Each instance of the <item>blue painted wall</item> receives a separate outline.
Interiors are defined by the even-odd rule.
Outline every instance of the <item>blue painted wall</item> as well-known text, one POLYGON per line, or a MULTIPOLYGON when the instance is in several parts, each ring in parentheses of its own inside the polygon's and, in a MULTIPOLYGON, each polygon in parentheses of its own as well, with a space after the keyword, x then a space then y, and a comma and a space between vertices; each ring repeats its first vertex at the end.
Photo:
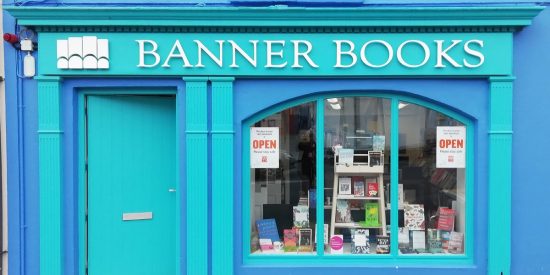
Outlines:
POLYGON ((517 78, 514 92, 513 129, 514 133, 513 138, 512 203, 512 274, 550 274, 550 263, 547 248, 544 243, 550 243, 550 237, 546 228, 550 228, 550 220, 542 217, 550 210, 550 201, 547 196, 550 195, 549 174, 550 161, 547 156, 550 151, 543 146, 548 142, 550 134, 550 110, 546 103, 550 101, 550 31, 550 9, 547 8, 533 20, 533 25, 516 34, 514 55, 515 73, 517 78))
MULTIPOLYGON (((546 145, 550 132, 548 120, 550 109, 547 104, 550 100, 550 9, 546 9, 537 16, 531 25, 515 35, 514 44, 514 74, 517 78, 514 89, 514 113, 512 205, 512 275, 550 274, 550 264, 547 245, 550 241, 550 222, 545 214, 550 208, 548 174, 550 162, 546 145)), ((39 256, 38 251, 38 152, 36 82, 32 80, 18 81, 16 75, 17 53, 9 45, 5 48, 8 143, 9 241, 9 263, 10 275, 38 275, 39 256), (23 128, 19 129, 18 122, 23 122, 23 128)), ((240 79, 235 82, 235 162, 240 164, 241 152, 241 121, 263 109, 310 93, 322 91, 378 89, 406 91, 410 94, 429 98, 458 110, 474 118, 477 134, 476 161, 481 169, 487 166, 487 151, 486 136, 487 129, 488 83, 483 80, 322 80, 284 80, 240 79), (280 90, 283 84, 291 88, 280 90)), ((475 190, 476 217, 476 267, 468 270, 458 269, 446 269, 445 274, 482 274, 486 266, 486 205, 487 187, 479 184, 475 190)), ((70 184, 66 184, 66 231, 72 241, 65 244, 66 254, 65 271, 73 275, 79 254, 72 250, 78 239, 72 224, 76 221, 76 213, 69 205, 76 204, 75 197, 76 190, 70 184)), ((405 270, 373 269, 378 274, 441 274, 442 270, 420 269, 416 268, 405 270)), ((481 4, 533 2, 524 0, 476 1, 461 1, 439 0, 438 3, 477 5, 481 4)), ((236 274, 258 274, 257 268, 241 268, 242 247, 237 246, 235 252, 236 274)), ((240 169, 236 169, 235 178, 238 187, 235 191, 235 217, 240 217, 241 202, 240 187, 241 178, 240 169)), ((368 4, 389 4, 422 5, 432 1, 374 0, 368 4)), ((23 5, 44 4, 82 4, 82 1, 72 0, 50 1, 16 1, 23 5)), ((157 1, 120 0, 116 3, 106 0, 97 0, 93 3, 109 3, 115 5, 127 5, 133 3, 156 5, 157 1)), ((76 115, 63 119, 65 133, 72 133, 76 123, 76 115)), ((13 18, 4 12, 4 31, 16 32, 13 18)), ((287 274, 320 274, 320 269, 287 269, 287 274)), ((65 183, 75 182, 77 177, 70 163, 64 173, 65 183)), ((218 0, 190 1, 185 4, 195 5, 200 3, 229 5, 230 1, 218 0)), ((63 99, 63 108, 72 109, 76 98, 66 94, 63 99)), ((479 168, 475 175, 477 183, 486 183, 487 173, 479 168)), ((242 243, 241 222, 236 222, 235 232, 236 244, 242 243)), ((71 149, 77 137, 65 137, 64 145, 71 149)), ((65 151, 66 160, 76 159, 76 151, 65 151)), ((272 268, 262 269, 262 274, 283 274, 272 268)), ((113 85, 117 80, 101 80, 94 85, 113 85)), ((182 3, 175 0, 166 0, 162 3, 182 3)), ((161 82, 149 81, 147 85, 155 85, 161 82)), ((75 80, 71 84, 88 82, 75 80)), ((335 270, 324 268, 323 273, 335 270)), ((182 82, 178 78, 169 83, 182 82)), ((550 1, 537 1, 548 5, 550 1)))

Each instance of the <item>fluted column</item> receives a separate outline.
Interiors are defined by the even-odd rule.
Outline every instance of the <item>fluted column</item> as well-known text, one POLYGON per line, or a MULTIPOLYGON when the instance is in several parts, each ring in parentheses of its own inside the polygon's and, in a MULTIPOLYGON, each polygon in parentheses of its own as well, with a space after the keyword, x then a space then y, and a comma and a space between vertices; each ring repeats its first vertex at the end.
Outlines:
POLYGON ((210 78, 212 85, 212 194, 212 220, 217 225, 212 227, 212 275, 233 275, 233 252, 234 248, 233 237, 233 226, 234 222, 233 213, 233 197, 234 191, 233 171, 234 167, 233 158, 234 137, 233 120, 233 78, 210 78))
POLYGON ((512 113, 513 91, 513 77, 490 77, 490 113, 489 136, 489 230, 488 234, 489 242, 489 250, 488 275, 510 275, 511 249, 511 207, 512 151, 512 113))
POLYGON ((187 247, 187 274, 200 275, 208 275, 208 269, 208 163, 208 148, 207 95, 207 78, 203 77, 187 77, 182 79, 186 82, 186 102, 185 106, 186 114, 186 181, 187 191, 186 195, 187 231, 186 241, 187 247))
POLYGON ((63 133, 61 124, 62 120, 61 97, 61 77, 47 77, 43 76, 34 78, 38 81, 38 127, 39 149, 39 166, 40 232, 40 275, 59 275, 63 274, 63 237, 62 170, 62 139, 63 133))

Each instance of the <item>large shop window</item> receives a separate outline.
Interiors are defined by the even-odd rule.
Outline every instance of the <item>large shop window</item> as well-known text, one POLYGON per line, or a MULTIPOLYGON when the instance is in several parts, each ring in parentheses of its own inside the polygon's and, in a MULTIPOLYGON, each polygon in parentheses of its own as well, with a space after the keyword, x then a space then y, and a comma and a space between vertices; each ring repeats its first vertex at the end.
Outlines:
POLYGON ((326 97, 291 107, 248 124, 245 132, 249 133, 250 162, 249 173, 245 178, 249 189, 244 201, 249 207, 249 222, 244 236, 250 246, 247 250, 252 257, 318 255, 329 258, 344 255, 368 256, 374 254, 385 254, 389 258, 405 258, 415 255, 455 257, 465 256, 465 244, 468 221, 473 218, 466 213, 467 184, 466 163, 466 132, 469 128, 463 118, 458 120, 438 110, 395 97, 351 96, 347 97, 326 97))

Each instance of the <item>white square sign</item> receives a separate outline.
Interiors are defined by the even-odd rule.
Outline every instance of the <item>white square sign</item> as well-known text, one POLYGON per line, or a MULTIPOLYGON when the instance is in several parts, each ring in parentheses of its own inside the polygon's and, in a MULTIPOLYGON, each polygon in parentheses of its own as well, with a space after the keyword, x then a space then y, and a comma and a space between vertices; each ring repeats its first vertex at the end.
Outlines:
POLYGON ((437 129, 436 156, 436 168, 465 168, 466 150, 466 128, 463 126, 438 126, 437 129))
POLYGON ((279 168, 279 127, 251 127, 250 138, 251 136, 250 151, 250 156, 251 168, 279 168))

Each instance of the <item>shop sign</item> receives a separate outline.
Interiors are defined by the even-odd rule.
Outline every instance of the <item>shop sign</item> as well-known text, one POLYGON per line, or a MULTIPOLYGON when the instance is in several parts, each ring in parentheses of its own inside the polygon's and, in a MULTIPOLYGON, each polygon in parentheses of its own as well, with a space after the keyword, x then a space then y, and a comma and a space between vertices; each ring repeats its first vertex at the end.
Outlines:
POLYGON ((466 128, 462 126, 437 126, 436 163, 436 168, 465 168, 466 144, 466 128))
POLYGON ((512 36, 506 33, 305 33, 180 33, 102 33, 97 35, 81 33, 43 33, 40 37, 40 73, 47 75, 231 75, 271 75, 352 76, 385 75, 479 75, 510 74, 511 66, 506 54, 511 50, 512 36))
POLYGON ((251 127, 250 138, 251 136, 250 148, 251 164, 251 168, 279 168, 279 127, 251 127))

